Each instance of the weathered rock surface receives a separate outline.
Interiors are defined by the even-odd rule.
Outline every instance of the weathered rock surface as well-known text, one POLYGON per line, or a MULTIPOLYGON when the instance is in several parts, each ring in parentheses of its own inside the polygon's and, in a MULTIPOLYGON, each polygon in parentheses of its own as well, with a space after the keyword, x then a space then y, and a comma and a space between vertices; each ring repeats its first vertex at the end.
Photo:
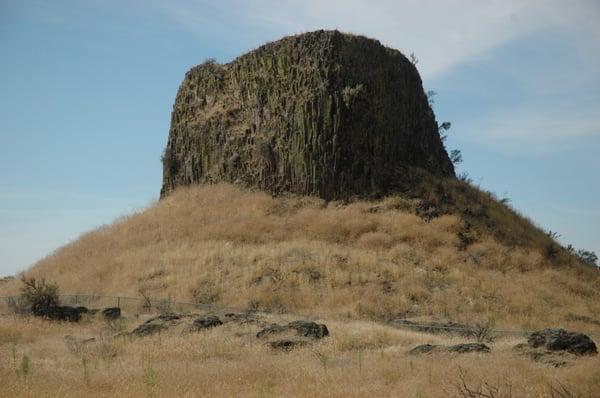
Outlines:
POLYGON ((465 343, 448 346, 426 344, 417 346, 410 350, 408 354, 417 355, 431 353, 436 352, 461 353, 472 353, 470 352, 488 353, 492 350, 486 345, 481 343, 465 343))
POLYGON ((287 331, 290 329, 286 326, 279 325, 277 324, 272 324, 264 328, 257 333, 257 338, 262 338, 271 335, 288 332, 287 331))
POLYGON ((375 40, 333 31, 316 31, 286 38, 267 44, 224 65, 209 61, 190 69, 179 88, 173 109, 168 141, 163 158, 162 198, 178 186, 197 183, 228 182, 255 186, 275 193, 287 191, 330 199, 352 196, 378 196, 395 190, 402 185, 409 169, 420 168, 439 176, 454 176, 454 169, 440 139, 436 121, 415 66, 397 50, 386 48, 375 40))
POLYGON ((264 325, 264 321, 261 320, 261 317, 254 313, 250 312, 246 312, 244 313, 225 313, 223 321, 225 323, 230 322, 234 322, 240 324, 255 324, 253 323, 264 325))
POLYGON ((257 338, 262 338, 267 336, 290 332, 294 332, 296 335, 316 339, 320 339, 329 335, 329 332, 326 325, 308 321, 299 320, 298 321, 291 322, 286 325, 271 324, 257 333, 257 338))
POLYGON ((446 348, 448 352, 464 353, 475 352, 481 352, 486 353, 490 352, 490 348, 486 345, 482 343, 465 343, 449 346, 446 348))
POLYGON ((108 320, 115 320, 120 318, 121 316, 121 309, 118 307, 109 307, 103 309, 102 312, 103 317, 108 320))
POLYGON ((426 344, 422 344, 424 345, 419 345, 415 347, 409 351, 409 354, 416 355, 424 354, 429 353, 433 351, 439 347, 438 345, 426 344))
POLYGON ((528 338, 528 343, 530 347, 535 348, 541 347, 551 351, 566 351, 578 355, 582 355, 597 354, 597 349, 596 345, 590 337, 582 333, 572 332, 562 329, 551 329, 551 328, 533 332, 528 338))
POLYGON ((136 336, 140 337, 144 336, 148 336, 166 329, 166 327, 164 324, 156 323, 144 323, 135 328, 130 334, 136 336))
POLYGON ((318 324, 314 322, 309 321, 305 321, 299 320, 300 321, 295 321, 288 324, 287 327, 296 331, 300 335, 306 337, 310 337, 318 339, 328 336, 329 332, 325 324, 318 324))
POLYGON ((200 331, 198 330, 206 329, 222 325, 223 323, 218 317, 213 315, 198 318, 193 321, 191 329, 195 331, 200 331))
POLYGON ((52 320, 66 321, 73 322, 78 322, 81 318, 81 312, 78 307, 66 306, 50 306, 46 307, 40 307, 36 308, 33 312, 35 316, 43 317, 52 320))
POLYGON ((149 319, 134 329, 131 333, 131 335, 136 336, 147 336, 165 330, 169 327, 178 323, 186 317, 180 314, 164 314, 149 319))

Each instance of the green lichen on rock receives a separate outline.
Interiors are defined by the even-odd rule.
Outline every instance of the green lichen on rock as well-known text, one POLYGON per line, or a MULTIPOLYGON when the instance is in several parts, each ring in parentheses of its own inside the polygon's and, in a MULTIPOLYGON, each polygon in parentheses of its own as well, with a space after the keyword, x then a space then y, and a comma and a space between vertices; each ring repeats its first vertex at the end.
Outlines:
POLYGON ((163 160, 163 197, 179 186, 197 183, 226 182, 247 184, 276 193, 285 191, 319 196, 325 199, 338 199, 353 196, 377 196, 398 190, 410 169, 419 168, 440 176, 454 176, 454 170, 438 134, 437 124, 422 87, 421 79, 414 65, 398 51, 382 46, 378 41, 335 31, 317 31, 289 37, 267 44, 224 65, 209 61, 190 69, 179 89, 174 106, 169 137, 163 160))

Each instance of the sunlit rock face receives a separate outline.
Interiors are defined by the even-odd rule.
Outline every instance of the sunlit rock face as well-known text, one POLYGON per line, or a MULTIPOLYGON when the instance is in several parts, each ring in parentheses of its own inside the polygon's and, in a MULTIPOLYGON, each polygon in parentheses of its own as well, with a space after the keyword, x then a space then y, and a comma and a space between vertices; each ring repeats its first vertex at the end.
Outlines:
POLYGON ((354 196, 378 196, 395 191, 405 183, 407 172, 417 167, 439 176, 454 176, 454 169, 440 139, 437 122, 424 92, 419 74, 414 65, 398 51, 385 47, 373 39, 331 31, 317 31, 289 37, 264 45, 224 65, 209 61, 191 69, 180 86, 175 101, 167 146, 163 158, 162 198, 179 186, 199 183, 228 182, 249 185, 276 193, 285 191, 318 196, 325 199, 338 199, 354 196))

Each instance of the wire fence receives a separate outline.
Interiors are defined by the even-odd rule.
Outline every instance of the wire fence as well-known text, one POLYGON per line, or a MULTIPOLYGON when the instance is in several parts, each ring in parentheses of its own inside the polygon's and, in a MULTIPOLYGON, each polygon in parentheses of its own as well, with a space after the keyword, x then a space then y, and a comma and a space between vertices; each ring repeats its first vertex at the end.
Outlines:
MULTIPOLYGON (((250 312, 267 314, 245 308, 240 308, 209 304, 178 301, 170 299, 155 299, 147 297, 136 297, 84 294, 68 294, 59 296, 59 304, 77 307, 81 306, 91 309, 102 309, 112 307, 119 307, 124 314, 135 314, 156 312, 165 313, 191 313, 200 311, 211 313, 243 313, 250 312)), ((426 333, 452 333, 467 337, 476 337, 484 333, 494 337, 515 335, 516 336, 527 336, 535 331, 531 330, 494 329, 481 326, 475 326, 413 322, 405 320, 397 320, 386 323, 397 328, 404 328, 426 333)), ((28 312, 28 308, 19 296, 5 296, 0 298, 0 314, 11 314, 28 312)), ((599 337, 600 333, 587 331, 590 336, 599 337)), ((305 319, 310 319, 313 317, 301 316, 305 319)))
MULTIPOLYGON (((90 309, 102 309, 112 307, 119 307, 123 313, 135 314, 140 313, 154 312, 169 313, 187 313, 200 311, 207 312, 247 312, 248 309, 237 308, 217 305, 178 301, 170 299, 155 299, 147 297, 135 297, 104 295, 82 294, 67 294, 63 295, 59 295, 59 304, 64 306, 83 307, 90 309)), ((3 314, 28 312, 27 306, 19 296, 5 296, 0 298, 0 313, 3 314)))

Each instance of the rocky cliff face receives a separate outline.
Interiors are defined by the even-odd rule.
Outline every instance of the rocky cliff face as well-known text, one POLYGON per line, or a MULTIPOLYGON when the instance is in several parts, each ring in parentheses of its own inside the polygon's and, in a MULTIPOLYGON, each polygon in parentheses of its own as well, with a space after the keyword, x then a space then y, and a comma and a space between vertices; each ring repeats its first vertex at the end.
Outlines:
POLYGON ((333 31, 318 31, 285 38, 268 44, 223 65, 208 61, 191 69, 179 88, 173 110, 168 142, 163 159, 164 172, 161 198, 180 185, 223 181, 251 185, 276 193, 286 191, 334 199, 352 196, 377 196, 397 190, 410 168, 417 167, 439 176, 454 176, 454 170, 438 134, 437 124, 422 87, 421 79, 414 65, 398 51, 382 46, 378 41, 333 31))

